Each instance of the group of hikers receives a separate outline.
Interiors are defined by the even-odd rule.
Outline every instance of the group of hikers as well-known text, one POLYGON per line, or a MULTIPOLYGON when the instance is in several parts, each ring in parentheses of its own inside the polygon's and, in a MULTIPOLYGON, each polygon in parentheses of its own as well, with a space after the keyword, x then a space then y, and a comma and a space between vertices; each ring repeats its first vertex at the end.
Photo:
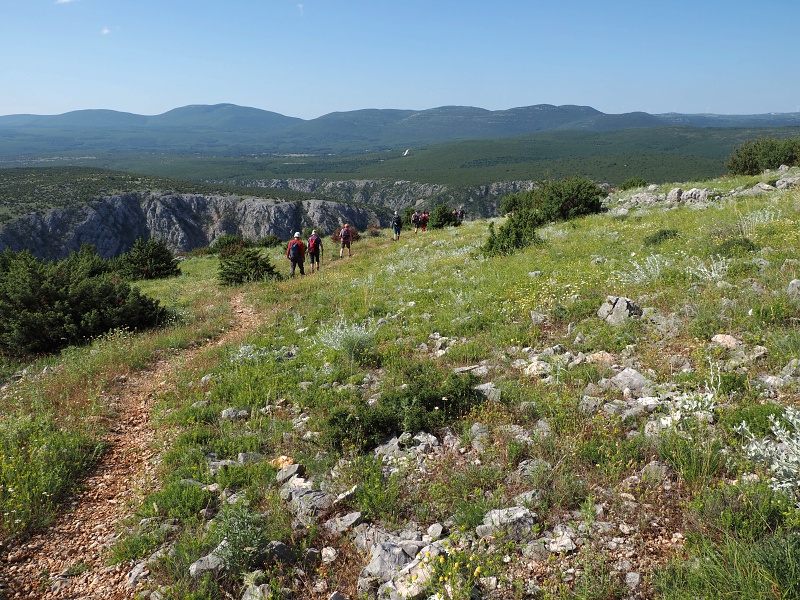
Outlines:
MULTIPOLYGON (((430 216, 428 211, 424 211, 414 210, 414 211, 410 218, 411 224, 415 234, 420 230, 424 232, 427 228, 428 223, 430 216)), ((391 224, 393 232, 393 238, 395 241, 399 240, 400 234, 402 227, 402 217, 395 210, 391 224)))
MULTIPOLYGON (((291 261, 291 274, 293 278, 298 267, 301 276, 305 274, 304 264, 308 255, 311 266, 311 273, 321 268, 321 257, 325 257, 322 239, 313 229, 311 235, 305 243, 299 231, 295 233, 292 240, 288 243, 286 251, 286 258, 291 261)), ((353 236, 349 223, 345 223, 338 235, 340 242, 339 259, 343 258, 346 248, 348 256, 352 256, 351 249, 351 243, 353 236)), ((426 231, 430 215, 428 211, 415 210, 409 218, 415 234, 420 230, 424 232, 426 231)), ((395 210, 391 223, 394 242, 399 240, 403 222, 402 217, 395 210)), ((462 221, 464 217, 463 209, 453 211, 454 221, 462 221)))
MULTIPOLYGON (((318 235, 316 230, 312 230, 311 235, 305 244, 300 233, 296 232, 288 244, 286 251, 286 257, 291 263, 291 274, 293 278, 298 267, 301 276, 305 274, 304 265, 307 255, 310 261, 312 274, 321 267, 321 259, 324 255, 324 248, 322 238, 318 235)), ((343 227, 339 232, 340 244, 339 258, 343 258, 346 248, 348 256, 352 256, 351 249, 352 233, 349 223, 345 223, 343 227)))

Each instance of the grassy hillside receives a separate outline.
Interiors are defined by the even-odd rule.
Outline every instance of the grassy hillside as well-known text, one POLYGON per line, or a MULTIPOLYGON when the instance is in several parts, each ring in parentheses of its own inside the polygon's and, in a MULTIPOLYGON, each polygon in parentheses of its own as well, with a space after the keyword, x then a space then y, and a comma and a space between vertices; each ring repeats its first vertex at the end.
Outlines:
MULTIPOLYGON (((432 563, 420 597, 467 599, 476 587, 484 598, 797 598, 800 563, 800 482, 796 471, 781 475, 749 448, 739 424, 745 422, 756 437, 795 443, 800 435, 785 408, 799 403, 800 302, 789 284, 798 277, 800 191, 736 198, 727 193, 754 185, 756 178, 701 181, 723 197, 712 202, 667 209, 660 206, 596 215, 540 229, 544 243, 509 258, 484 258, 479 251, 487 236, 486 221, 420 234, 365 236, 354 245, 352 258, 334 261, 331 241, 320 273, 282 282, 223 289, 216 283, 217 259, 209 256, 184 260, 181 278, 141 284, 141 289, 174 308, 179 317, 168 330, 140 336, 118 334, 35 364, 3 393, 0 531, 3 537, 45 524, 73 478, 90 465, 77 459, 61 487, 47 487, 25 471, 38 469, 28 449, 46 444, 79 458, 98 441, 108 414, 96 397, 122 372, 143 367, 157 352, 175 352, 228 326, 227 298, 241 291, 262 319, 262 327, 241 345, 209 349, 206 361, 159 396, 153 419, 161 439, 161 489, 146 490, 127 531, 112 550, 112 561, 129 566, 164 546, 172 550, 152 562, 145 589, 161 589, 165 598, 240 598, 244 582, 260 581, 307 598, 327 598, 336 589, 355 599, 358 574, 369 560, 347 534, 333 535, 317 524, 297 529, 275 479, 279 467, 268 461, 284 455, 305 466, 307 478, 333 494, 353 490, 323 518, 359 511, 368 522, 391 533, 442 524, 449 548, 432 563), (477 533, 489 511, 522 505, 536 514, 537 523, 518 537, 477 533), (393 462, 372 452, 387 434, 418 433, 422 428, 443 444, 393 462), (300 557, 310 548, 335 548, 334 563, 262 564, 252 548, 279 539, 300 557), (225 576, 193 581, 188 566, 214 549, 225 535, 234 540, 225 576), (614 326, 596 314, 608 296, 628 297, 643 309, 643 315, 614 326), (608 383, 628 368, 646 380, 645 389, 608 383), (228 505, 214 489, 240 494, 243 502, 228 505), (201 507, 219 511, 211 526, 197 516, 201 507), (235 461, 212 474, 208 457, 235 461), (178 526, 145 530, 141 518, 178 526), (223 419, 222 410, 245 410, 239 420, 223 419), (242 452, 258 452, 263 460, 236 461, 242 452), (784 492, 773 491, 769 477, 782 477, 784 492), (472 391, 480 383, 492 383, 487 396, 472 391)), ((287 274, 282 247, 264 252, 287 274)), ((790 465, 800 461, 795 445, 787 449, 790 465)))

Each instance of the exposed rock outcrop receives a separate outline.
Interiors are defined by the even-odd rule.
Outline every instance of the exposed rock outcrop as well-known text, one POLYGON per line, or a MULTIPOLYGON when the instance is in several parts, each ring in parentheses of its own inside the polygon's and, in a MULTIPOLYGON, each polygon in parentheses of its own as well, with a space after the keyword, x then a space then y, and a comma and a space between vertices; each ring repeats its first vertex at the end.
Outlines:
POLYGON ((338 201, 366 203, 398 210, 411 206, 420 206, 443 201, 454 207, 463 205, 471 216, 493 217, 497 215, 499 200, 507 194, 532 190, 537 183, 533 181, 509 181, 465 188, 457 188, 442 184, 425 183, 402 180, 397 181, 383 180, 358 180, 336 181, 321 179, 296 179, 289 178, 265 180, 236 180, 234 184, 251 187, 262 187, 316 194, 338 201))
POLYGON ((26 215, 0 227, 0 249, 29 250, 39 258, 62 259, 85 244, 93 244, 101 256, 110 257, 127 251, 139 237, 145 238, 156 237, 163 239, 173 251, 180 252, 208 245, 223 234, 237 234, 255 241, 272 234, 288 240, 294 232, 313 226, 324 232, 333 232, 346 222, 363 231, 370 225, 385 226, 387 221, 378 209, 321 200, 289 202, 263 199, 243 199, 233 196, 138 192, 107 197, 83 206, 66 209, 55 209, 26 215))

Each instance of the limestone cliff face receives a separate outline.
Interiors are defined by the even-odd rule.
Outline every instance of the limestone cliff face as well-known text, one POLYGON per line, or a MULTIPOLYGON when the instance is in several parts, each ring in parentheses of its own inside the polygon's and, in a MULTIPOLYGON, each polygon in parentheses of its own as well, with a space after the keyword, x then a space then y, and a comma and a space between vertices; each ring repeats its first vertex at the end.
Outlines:
POLYGON ((498 182, 487 185, 459 188, 442 184, 423 183, 403 180, 398 181, 376 180, 352 180, 338 181, 322 179, 296 179, 289 178, 265 180, 238 180, 232 183, 243 186, 290 190, 315 194, 343 202, 360 202, 388 208, 392 210, 401 210, 409 206, 431 206, 442 201, 455 208, 463 206, 472 217, 492 217, 497 215, 499 200, 507 194, 528 191, 534 188, 536 182, 531 180, 498 182))
POLYGON ((155 192, 142 192, 106 197, 84 206, 29 214, 4 225, 0 230, 0 251, 9 248, 17 251, 28 249, 38 258, 55 259, 64 258, 84 244, 94 244, 100 256, 111 257, 127 251, 138 238, 161 237, 173 251, 180 252, 208 245, 223 234, 237 234, 254 241, 272 234, 288 241, 294 231, 301 231, 306 227, 313 227, 330 234, 346 222, 363 231, 370 225, 385 227, 388 219, 377 210, 362 206, 319 200, 294 202, 260 199, 245 199, 229 196, 210 196, 187 194, 163 194, 155 192))

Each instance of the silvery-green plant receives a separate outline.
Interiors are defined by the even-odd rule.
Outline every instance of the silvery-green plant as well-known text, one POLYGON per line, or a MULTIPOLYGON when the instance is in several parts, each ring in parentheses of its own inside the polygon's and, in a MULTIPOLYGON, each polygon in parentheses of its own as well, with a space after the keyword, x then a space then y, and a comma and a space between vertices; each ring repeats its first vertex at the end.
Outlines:
POLYGON ((783 414, 782 418, 789 426, 773 415, 769 416, 771 430, 776 439, 756 438, 744 421, 734 429, 749 441, 743 448, 749 457, 755 460, 767 463, 772 474, 769 485, 775 490, 789 494, 800 505, 800 410, 793 407, 786 407, 783 414))
POLYGON ((708 263, 696 257, 692 257, 692 263, 687 270, 694 277, 703 281, 718 281, 723 277, 731 261, 721 256, 717 255, 710 258, 708 263))
POLYGON ((681 396, 675 399, 674 404, 676 409, 682 412, 691 413, 706 412, 711 413, 717 408, 716 395, 712 392, 706 392, 704 393, 692 393, 681 396))
POLYGON ((219 537, 223 540, 214 552, 223 560, 228 570, 235 575, 246 572, 253 566, 256 558, 264 549, 269 541, 268 532, 264 526, 262 517, 252 512, 242 503, 238 503, 225 508, 216 519, 216 531, 219 537))
POLYGON ((349 323, 341 318, 332 324, 322 327, 314 339, 315 344, 343 353, 351 361, 361 363, 368 360, 373 352, 375 344, 375 331, 369 327, 367 323, 349 323))
POLYGON ((253 345, 247 344, 241 345, 232 352, 229 359, 232 363, 239 364, 247 362, 252 362, 260 360, 269 355, 269 351, 264 348, 258 348, 253 345))
POLYGON ((753 237, 756 227, 761 224, 769 223, 777 219, 781 216, 781 211, 778 209, 763 208, 763 209, 751 212, 739 219, 738 224, 739 229, 743 237, 753 237))
POLYGON ((638 284, 655 281, 661 278, 665 269, 671 266, 672 262, 669 258, 659 254, 655 254, 646 257, 641 260, 633 260, 630 262, 631 266, 627 271, 615 271, 614 273, 622 282, 638 284))

